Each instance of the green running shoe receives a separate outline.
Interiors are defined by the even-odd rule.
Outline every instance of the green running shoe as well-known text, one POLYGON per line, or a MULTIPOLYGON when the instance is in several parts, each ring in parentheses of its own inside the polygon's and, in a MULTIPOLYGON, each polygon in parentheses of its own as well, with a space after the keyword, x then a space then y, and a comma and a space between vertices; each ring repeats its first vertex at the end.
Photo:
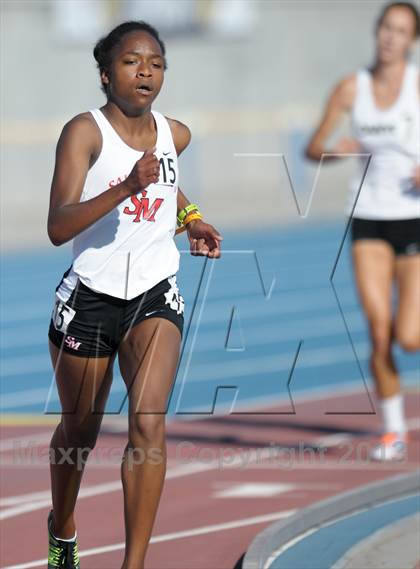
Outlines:
POLYGON ((52 532, 52 523, 53 513, 51 510, 48 517, 49 546, 48 557, 48 569, 54 569, 58 568, 65 569, 80 569, 79 555, 77 541, 71 542, 60 540, 55 538, 52 532))

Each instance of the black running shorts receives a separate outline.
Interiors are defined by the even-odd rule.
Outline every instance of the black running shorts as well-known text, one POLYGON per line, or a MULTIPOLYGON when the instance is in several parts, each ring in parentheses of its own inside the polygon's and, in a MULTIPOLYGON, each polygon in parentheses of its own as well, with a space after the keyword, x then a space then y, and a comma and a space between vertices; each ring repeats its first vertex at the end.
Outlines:
POLYGON ((169 320, 177 326, 182 337, 184 317, 184 301, 177 287, 175 275, 163 280, 148 291, 130 300, 119 299, 102 293, 95 292, 86 286, 79 280, 69 299, 64 303, 56 296, 55 303, 49 328, 49 338, 53 344, 65 352, 82 357, 109 357, 115 352, 124 336, 130 329, 144 320, 157 317, 169 320))
POLYGON ((420 218, 397 220, 376 220, 353 218, 351 226, 352 241, 367 239, 373 239, 385 241, 393 248, 396 255, 414 255, 420 253, 420 218))

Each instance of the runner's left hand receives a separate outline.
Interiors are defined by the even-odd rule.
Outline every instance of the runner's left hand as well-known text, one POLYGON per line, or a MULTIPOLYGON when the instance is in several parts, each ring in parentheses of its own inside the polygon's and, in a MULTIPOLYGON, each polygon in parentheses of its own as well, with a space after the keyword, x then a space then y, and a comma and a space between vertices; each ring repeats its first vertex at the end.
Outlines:
POLYGON ((192 255, 197 256, 207 256, 210 258, 220 258, 221 254, 221 242, 223 238, 215 228, 211 225, 206 223, 201 220, 194 220, 187 224, 187 232, 190 243, 190 250, 192 255))

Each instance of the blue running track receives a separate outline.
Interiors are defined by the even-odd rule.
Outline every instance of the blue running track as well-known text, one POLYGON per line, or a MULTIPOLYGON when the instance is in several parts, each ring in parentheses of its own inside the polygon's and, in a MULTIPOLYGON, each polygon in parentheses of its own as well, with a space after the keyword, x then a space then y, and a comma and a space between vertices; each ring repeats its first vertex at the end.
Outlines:
MULTIPOLYGON (((333 390, 348 384, 364 386, 354 349, 367 379, 368 337, 354 288, 349 257, 349 243, 345 242, 333 280, 353 343, 349 340, 330 280, 344 231, 344 224, 329 222, 315 224, 302 220, 296 226, 255 231, 224 233, 222 260, 214 261, 191 257, 187 251, 182 252, 178 282, 186 303, 183 353, 169 408, 170 414, 211 413, 213 409, 244 410, 262 399, 269 401, 288 395, 287 382, 295 360, 296 364, 290 386, 292 394, 313 389, 333 390)), ((70 248, 51 249, 4 255, 2 265, 1 315, 1 412, 34 414, 59 412, 59 407, 47 347, 47 330, 52 307, 55 287, 70 262, 70 248)), ((124 387, 117 367, 107 410, 110 414, 126 410, 124 387)), ((406 355, 396 348, 398 365, 408 378, 418 374, 418 356, 406 355)), ((177 246, 186 248, 186 238, 177 237, 177 246)), ((366 397, 366 406, 359 411, 370 411, 369 401, 366 397)))

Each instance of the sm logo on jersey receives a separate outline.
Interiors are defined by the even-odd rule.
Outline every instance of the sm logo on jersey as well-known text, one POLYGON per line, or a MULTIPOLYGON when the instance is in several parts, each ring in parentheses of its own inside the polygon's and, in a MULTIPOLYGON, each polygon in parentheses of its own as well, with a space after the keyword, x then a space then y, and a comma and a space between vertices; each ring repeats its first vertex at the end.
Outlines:
POLYGON ((124 208, 123 213, 135 216, 132 222, 140 222, 142 218, 148 221, 155 222, 155 216, 158 210, 161 206, 165 199, 160 198, 156 198, 150 206, 149 198, 146 197, 147 193, 144 189, 138 194, 142 196, 139 200, 138 195, 134 195, 130 197, 133 207, 133 209, 127 206, 124 208))

